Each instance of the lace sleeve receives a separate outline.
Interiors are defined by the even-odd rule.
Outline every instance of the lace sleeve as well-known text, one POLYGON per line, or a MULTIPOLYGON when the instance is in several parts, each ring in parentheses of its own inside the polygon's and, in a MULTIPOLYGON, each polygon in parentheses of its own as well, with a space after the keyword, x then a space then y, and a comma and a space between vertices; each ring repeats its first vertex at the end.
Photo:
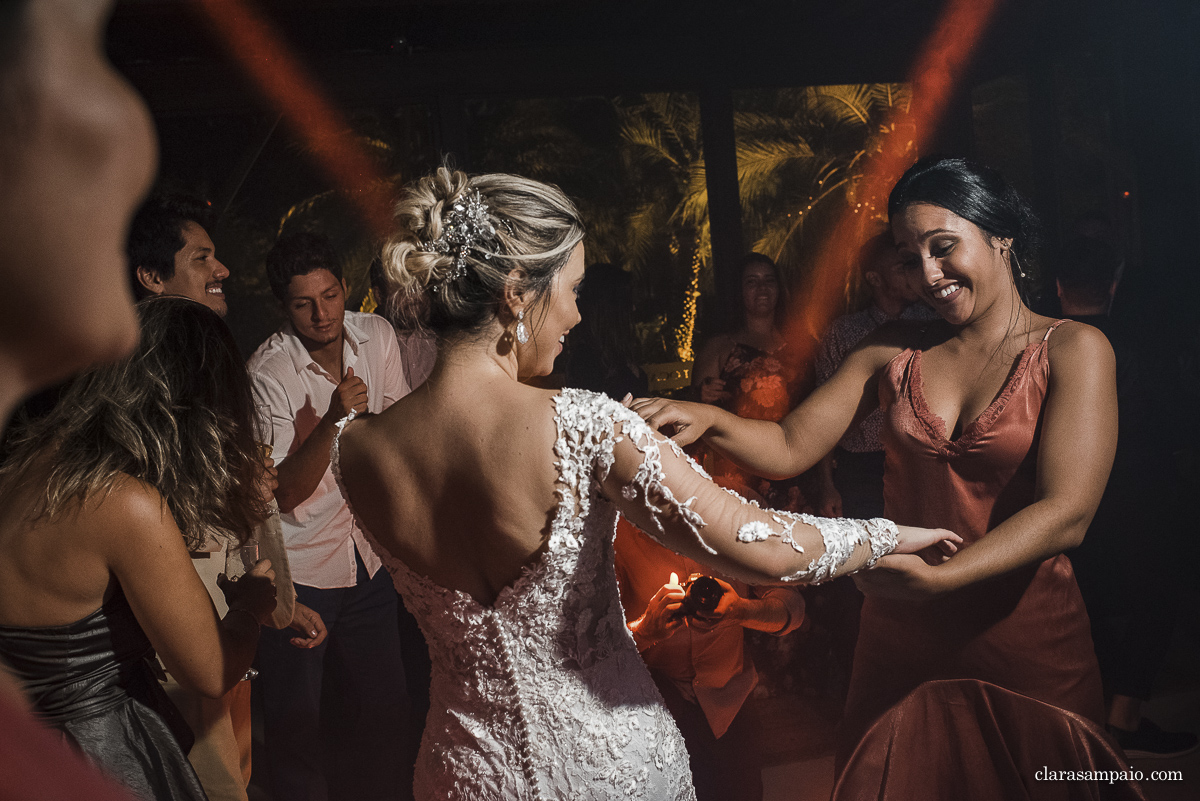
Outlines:
POLYGON ((621 406, 616 417, 611 459, 606 459, 599 479, 605 492, 631 521, 664 546, 754 584, 781 582, 817 583, 870 566, 897 547, 898 529, 893 522, 880 518, 870 520, 836 519, 763 509, 735 493, 715 485, 709 476, 673 442, 651 431, 637 415, 621 406))

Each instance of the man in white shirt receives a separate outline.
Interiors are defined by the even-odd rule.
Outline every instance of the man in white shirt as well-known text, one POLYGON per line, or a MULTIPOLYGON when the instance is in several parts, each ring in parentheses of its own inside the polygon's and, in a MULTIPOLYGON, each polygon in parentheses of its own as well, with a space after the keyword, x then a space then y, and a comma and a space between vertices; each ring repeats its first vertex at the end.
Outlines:
POLYGON ((297 600, 318 612, 328 629, 327 641, 308 650, 291 647, 287 637, 265 630, 257 656, 263 695, 267 772, 273 797, 290 800, 335 797, 378 799, 411 797, 411 767, 398 764, 409 717, 397 624, 397 597, 386 571, 354 521, 330 468, 330 450, 337 432, 336 424, 351 411, 379 413, 407 393, 398 344, 390 325, 378 316, 345 311, 346 288, 337 259, 327 239, 303 232, 282 238, 267 256, 267 278, 289 321, 255 351, 248 364, 261 414, 270 418, 279 486, 276 491, 297 600), (320 748, 325 734, 334 752, 327 759, 320 748), (322 686, 337 691, 322 701, 322 686), (336 706, 336 713, 321 720, 322 705, 329 713, 336 706))

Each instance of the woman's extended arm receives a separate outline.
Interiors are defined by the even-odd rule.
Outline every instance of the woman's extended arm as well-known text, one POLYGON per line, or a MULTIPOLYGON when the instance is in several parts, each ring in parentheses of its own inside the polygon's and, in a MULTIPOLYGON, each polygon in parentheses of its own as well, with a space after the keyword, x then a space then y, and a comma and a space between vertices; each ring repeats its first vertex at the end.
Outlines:
POLYGON ((831 451, 848 429, 878 406, 878 373, 900 350, 895 326, 885 326, 868 337, 854 349, 830 379, 815 390, 780 423, 744 419, 712 406, 659 399, 638 399, 631 405, 653 429, 668 431, 677 443, 686 445, 703 436, 706 443, 745 470, 768 479, 790 478, 806 470, 831 451))
POLYGON ((106 558, 137 619, 168 671, 184 686, 206 696, 218 699, 243 677, 253 658, 261 624, 268 621, 274 606, 273 572, 265 561, 238 580, 238 591, 230 599, 230 608, 225 618, 220 620, 210 598, 196 572, 180 532, 160 495, 150 486, 128 478, 120 480, 95 509, 95 532, 104 539, 106 558))
POLYGON ((650 430, 642 421, 627 412, 619 417, 611 461, 601 473, 601 490, 633 524, 668 548, 753 585, 783 582, 819 582, 870 566, 884 555, 896 551, 908 553, 945 541, 948 554, 959 537, 946 531, 898 527, 884 520, 862 521, 830 519, 765 510, 714 484, 676 445, 650 430))
POLYGON ((1117 407, 1114 356, 1110 345, 1100 332, 1088 326, 1073 324, 1060 328, 1051 339, 1050 372, 1039 444, 1035 501, 997 526, 953 559, 934 568, 916 557, 886 557, 877 570, 859 581, 865 592, 917 599, 950 591, 1041 561, 1081 543, 1103 493, 1115 453, 1117 434, 1117 407))

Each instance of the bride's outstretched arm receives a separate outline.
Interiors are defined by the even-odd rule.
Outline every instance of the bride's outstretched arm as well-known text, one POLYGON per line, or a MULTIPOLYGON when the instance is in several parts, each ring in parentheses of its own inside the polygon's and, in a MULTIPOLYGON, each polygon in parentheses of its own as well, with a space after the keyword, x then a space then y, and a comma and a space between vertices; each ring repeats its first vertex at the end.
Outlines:
POLYGON ((686 446, 702 436, 707 444, 753 474, 772 479, 792 477, 806 470, 831 451, 848 429, 878 406, 878 375, 883 366, 899 352, 896 331, 889 326, 887 330, 873 334, 856 347, 830 379, 819 387, 779 423, 741 418, 714 406, 661 399, 640 399, 633 401, 632 407, 654 429, 670 434, 676 443, 686 446))
POLYGON ((948 531, 898 527, 882 518, 868 521, 821 518, 763 509, 714 484, 708 476, 671 441, 650 430, 640 419, 630 415, 617 422, 611 457, 596 467, 601 490, 633 524, 670 549, 752 584, 783 582, 819 582, 868 567, 892 552, 911 553, 936 543, 943 543, 946 554, 952 553, 959 538, 948 531))

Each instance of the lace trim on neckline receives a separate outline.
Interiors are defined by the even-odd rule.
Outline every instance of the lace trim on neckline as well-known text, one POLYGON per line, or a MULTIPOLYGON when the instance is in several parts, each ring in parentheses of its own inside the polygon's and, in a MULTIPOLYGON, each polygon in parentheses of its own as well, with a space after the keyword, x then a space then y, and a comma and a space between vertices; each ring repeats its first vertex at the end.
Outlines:
MULTIPOLYGON (((947 425, 945 420, 931 410, 925 397, 921 365, 923 350, 919 348, 908 348, 909 358, 905 370, 908 379, 906 396, 916 415, 941 451, 956 455, 966 452, 986 434, 1004 411, 1012 397, 1021 386, 1035 357, 1045 352, 1051 335, 1065 320, 1058 320, 1049 326, 1043 338, 1029 343, 1025 346, 1016 364, 994 399, 977 417, 964 427, 958 438, 950 439, 947 435, 947 425)), ((895 358, 903 357, 903 352, 895 358)))

